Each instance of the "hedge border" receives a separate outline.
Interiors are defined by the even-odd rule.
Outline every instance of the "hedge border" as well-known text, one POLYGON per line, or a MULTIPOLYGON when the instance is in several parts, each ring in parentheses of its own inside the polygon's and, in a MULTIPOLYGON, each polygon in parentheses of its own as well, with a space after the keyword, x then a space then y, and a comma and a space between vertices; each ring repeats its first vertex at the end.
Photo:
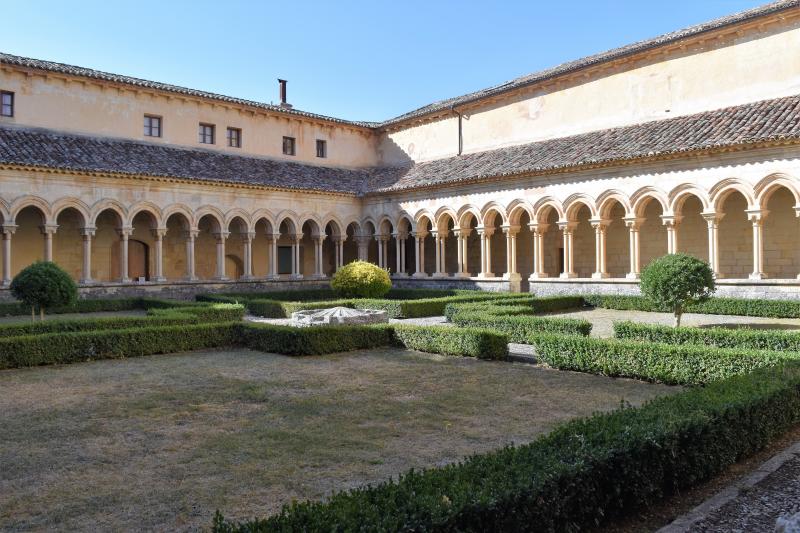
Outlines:
MULTIPOLYGON (((712 297, 703 302, 687 306, 685 312, 705 314, 733 315, 774 318, 800 318, 800 300, 777 300, 712 297)), ((634 310, 652 312, 671 312, 666 309, 657 307, 642 296, 616 295, 584 295, 583 297, 588 305, 609 309, 626 310, 634 310)))

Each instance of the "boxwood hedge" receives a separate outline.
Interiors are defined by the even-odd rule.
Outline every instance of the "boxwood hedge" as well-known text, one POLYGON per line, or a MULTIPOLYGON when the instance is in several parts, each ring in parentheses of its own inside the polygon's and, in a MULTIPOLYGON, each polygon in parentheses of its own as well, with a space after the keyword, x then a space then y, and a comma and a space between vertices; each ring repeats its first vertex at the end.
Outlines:
POLYGON ((800 352, 800 331, 741 329, 682 327, 677 328, 652 324, 645 324, 625 321, 614 323, 614 337, 620 339, 671 344, 685 344, 756 350, 789 351, 800 352))
POLYGON ((294 502, 272 517, 241 522, 226 520, 217 512, 212 526, 215 533, 301 531, 573 531, 589 529, 623 515, 630 514, 652 502, 702 482, 738 460, 757 451, 800 421, 800 366, 789 364, 718 382, 654 400, 638 408, 626 408, 569 422, 531 443, 474 456, 444 467, 410 471, 393 480, 334 494, 324 502, 294 502))
MULTIPOLYGON (((777 300, 713 297, 704 302, 687 306, 685 312, 708 314, 733 315, 780 318, 800 318, 800 300, 777 300)), ((648 300, 640 296, 604 295, 585 295, 584 298, 587 304, 598 307, 621 310, 632 310, 662 312, 669 312, 669 310, 655 306, 648 300)))
POLYGON ((618 377, 625 377, 676 385, 702 385, 725 378, 750 372, 758 368, 772 366, 788 359, 800 359, 800 354, 793 352, 781 352, 761 350, 730 349, 688 345, 678 345, 573 336, 539 334, 531 336, 530 343, 535 345, 537 358, 555 368, 618 377))

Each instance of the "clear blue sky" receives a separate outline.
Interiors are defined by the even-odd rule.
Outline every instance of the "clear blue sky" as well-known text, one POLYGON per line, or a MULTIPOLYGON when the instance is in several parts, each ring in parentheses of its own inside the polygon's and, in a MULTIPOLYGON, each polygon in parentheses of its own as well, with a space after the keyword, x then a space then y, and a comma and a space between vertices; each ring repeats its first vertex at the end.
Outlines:
POLYGON ((277 77, 289 79, 289 101, 301 109, 354 120, 384 120, 437 100, 463 94, 577 58, 763 4, 766 0, 579 0, 552 2, 532 1, 342 0, 320 1, 286 0, 280 2, 144 0, 124 2, 110 0, 40 1, 3 1, 0 37, 0 52, 52 60, 261 101, 277 101, 277 77))

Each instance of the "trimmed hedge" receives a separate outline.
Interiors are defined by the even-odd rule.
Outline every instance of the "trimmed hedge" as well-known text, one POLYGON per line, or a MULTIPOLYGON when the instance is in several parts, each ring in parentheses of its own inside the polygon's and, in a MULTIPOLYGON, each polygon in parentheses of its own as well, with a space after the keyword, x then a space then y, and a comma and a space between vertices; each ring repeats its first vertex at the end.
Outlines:
POLYGON ((221 324, 186 324, 156 327, 140 327, 128 329, 41 334, 12 337, 0 339, 0 368, 8 368, 63 363, 170 353, 236 344, 238 337, 238 327, 237 323, 221 324))
POLYGON ((486 329, 468 328, 454 328, 446 326, 422 326, 396 325, 392 327, 395 343, 409 349, 446 355, 474 357, 484 359, 504 360, 508 358, 508 340, 506 336, 486 329))
POLYGON ((793 352, 784 352, 715 348, 687 345, 679 345, 558 335, 536 335, 531 337, 530 343, 535 345, 537 358, 555 368, 618 377, 625 377, 676 385, 703 385, 736 375, 746 374, 759 368, 772 366, 789 359, 800 359, 800 354, 793 352))
MULTIPOLYGON (((713 297, 704 302, 687 306, 685 312, 708 314, 731 315, 777 318, 800 318, 800 301, 794 300, 741 299, 735 298, 713 297)), ((672 312, 654 305, 646 299, 640 296, 604 295, 585 295, 584 298, 587 304, 597 307, 621 310, 633 310, 659 312, 672 312)))
POLYGON ((517 302, 513 300, 472 304, 450 305, 444 313, 452 323, 462 327, 471 327, 486 328, 507 334, 510 342, 521 343, 529 343, 530 336, 541 333, 558 333, 568 335, 579 335, 588 336, 592 327, 591 323, 582 319, 577 319, 533 316, 537 313, 573 308, 582 304, 582 297, 553 297, 539 299, 531 298, 517 302))
POLYGON ((212 526, 215 533, 298 531, 568 531, 590 529, 708 479, 735 462, 754 453, 800 422, 800 366, 794 364, 733 378, 652 401, 639 408, 623 408, 613 412, 571 421, 529 444, 477 455, 444 467, 410 471, 393 480, 337 493, 323 502, 294 502, 272 517, 238 523, 226 520, 217 512, 212 526))

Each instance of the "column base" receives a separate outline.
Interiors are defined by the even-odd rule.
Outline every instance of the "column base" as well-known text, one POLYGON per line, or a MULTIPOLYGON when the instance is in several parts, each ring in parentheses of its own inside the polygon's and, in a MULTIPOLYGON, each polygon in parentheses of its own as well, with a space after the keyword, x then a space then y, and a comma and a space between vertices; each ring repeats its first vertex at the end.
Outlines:
POLYGON ((471 276, 472 275, 468 272, 459 272, 455 274, 454 273, 454 277, 459 278, 470 278, 471 276))
POLYGON ((276 274, 270 274, 265 277, 266 280, 271 281, 276 281, 280 279, 280 276, 276 274))
POLYGON ((447 273, 445 273, 437 272, 432 275, 433 278, 441 279, 442 278, 447 278, 451 276, 447 273))
POLYGON ((529 281, 533 281, 538 279, 542 279, 549 278, 549 274, 545 273, 534 273, 530 275, 528 279, 529 281))
POLYGON ((749 273, 748 279, 753 280, 759 280, 766 279, 767 277, 766 273, 760 272, 754 272, 750 274, 749 273))
POLYGON ((151 281, 155 282, 162 283, 167 281, 167 278, 163 276, 159 276, 161 277, 156 277, 151 280, 151 281))
POLYGON ((119 283, 132 283, 132 279, 130 278, 121 278, 117 281, 119 281, 119 283))
POLYGON ((240 281, 248 281, 256 279, 255 276, 251 275, 244 275, 239 278, 240 281))
POLYGON ((640 273, 630 272, 625 275, 626 279, 634 280, 639 279, 640 275, 640 273))
POLYGON ((301 274, 293 274, 289 276, 289 279, 294 280, 300 280, 304 278, 305 277, 301 274))
POLYGON ((602 279, 609 278, 611 274, 604 272, 595 272, 591 274, 592 279, 602 279))
POLYGON ((503 274, 502 278, 503 280, 514 281, 519 281, 521 280, 521 276, 519 273, 515 272, 513 273, 507 273, 503 274))
MULTIPOLYGON (((88 279, 79 279, 79 284, 84 285, 90 285, 94 283, 94 280, 90 278, 86 278, 88 279)), ((7 286, 6 282, 2 282, 2 286, 7 286)))
POLYGON ((578 277, 576 272, 564 272, 559 275, 559 278, 567 279, 576 278, 578 277))
POLYGON ((391 277, 396 278, 408 278, 409 276, 409 274, 405 272, 403 272, 399 273, 391 274, 391 277))
POLYGON ((496 277, 494 273, 492 272, 482 272, 477 276, 480 278, 492 278, 496 277))
POLYGON ((315 274, 311 276, 310 275, 310 279, 323 280, 328 278, 328 276, 324 274, 315 274))
POLYGON ((427 273, 423 272, 417 272, 412 275, 413 278, 426 278, 430 276, 427 273))
POLYGON ((215 281, 230 281, 230 278, 226 276, 216 276, 212 279, 215 281))
POLYGON ((193 275, 192 276, 188 276, 184 277, 184 281, 191 282, 199 281, 197 280, 199 279, 197 276, 193 275))

